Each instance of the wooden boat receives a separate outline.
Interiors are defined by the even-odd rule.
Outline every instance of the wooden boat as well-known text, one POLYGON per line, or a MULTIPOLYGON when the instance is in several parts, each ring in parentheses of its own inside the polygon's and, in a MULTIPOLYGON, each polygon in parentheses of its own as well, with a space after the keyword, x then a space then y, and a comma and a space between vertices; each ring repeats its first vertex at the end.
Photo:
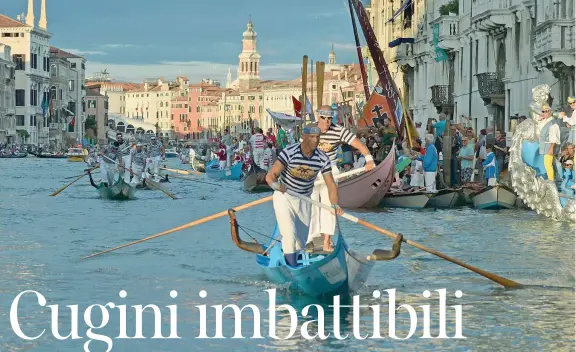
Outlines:
POLYGON ((244 192, 255 193, 268 192, 272 191, 272 190, 265 180, 266 175, 266 171, 260 168, 253 166, 250 171, 246 174, 242 180, 244 185, 244 192))
POLYGON ((495 186, 489 186, 479 192, 473 193, 470 196, 476 209, 509 209, 515 207, 517 196, 511 188, 503 184, 499 184, 495 186))
POLYGON ((191 163, 192 169, 199 172, 204 173, 206 172, 206 165, 205 161, 194 158, 191 163))
POLYGON ((400 248, 403 236, 398 236, 391 251, 377 249, 368 257, 360 255, 352 250, 346 243, 342 234, 338 233, 334 247, 334 251, 328 253, 321 251, 322 243, 317 246, 315 241, 298 255, 298 267, 287 266, 282 250, 281 237, 277 225, 275 225, 271 238, 265 245, 258 243, 243 241, 239 236, 239 226, 235 216, 235 212, 232 208, 229 212, 231 227, 232 241, 241 249, 256 254, 256 263, 262 269, 269 280, 276 284, 289 284, 291 288, 310 296, 317 297, 333 294, 346 294, 357 289, 364 284, 376 260, 393 260, 400 254, 400 248))
POLYGON ((430 200, 433 195, 432 193, 420 192, 388 192, 384 198, 381 201, 379 205, 381 207, 397 208, 420 209, 426 207, 430 200))
POLYGON ((432 194, 430 200, 427 205, 427 207, 438 208, 452 208, 464 204, 464 194, 462 189, 444 189, 432 194))
POLYGON ((69 157, 65 154, 55 155, 57 154, 47 154, 41 153, 43 154, 37 154, 36 157, 41 158, 59 159, 64 159, 69 157))
MULTIPOLYGON (((381 201, 386 195, 390 188, 394 180, 395 170, 396 165, 395 158, 395 153, 391 152, 383 161, 372 170, 355 177, 339 182, 338 188, 340 205, 344 208, 370 208, 377 207, 381 201)), ((395 151, 395 144, 393 144, 391 150, 395 151)))
POLYGON ((27 157, 28 153, 26 152, 17 152, 13 154, 8 154, 0 155, 0 158, 23 158, 27 157))
POLYGON ((136 192, 136 187, 129 184, 124 181, 123 177, 123 173, 120 173, 115 183, 111 186, 106 186, 104 182, 100 182, 99 184, 95 184, 92 177, 91 172, 87 172, 89 177, 91 185, 97 189, 101 198, 105 199, 116 200, 129 200, 133 198, 136 192))
POLYGON ((69 148, 67 155, 68 159, 68 161, 75 162, 84 162, 85 160, 88 156, 88 151, 82 148, 69 148))
POLYGON ((206 168, 206 173, 208 177, 212 179, 223 180, 233 180, 238 181, 242 179, 243 175, 242 170, 243 164, 239 163, 232 166, 228 169, 221 170, 217 162, 215 163, 210 163, 206 168))

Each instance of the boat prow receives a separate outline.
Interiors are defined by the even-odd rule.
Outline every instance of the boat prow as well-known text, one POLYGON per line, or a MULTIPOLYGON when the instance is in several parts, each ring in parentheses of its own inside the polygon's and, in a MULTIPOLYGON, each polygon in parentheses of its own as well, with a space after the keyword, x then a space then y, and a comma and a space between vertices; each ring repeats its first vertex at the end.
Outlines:
POLYGON ((101 182, 97 187, 100 197, 104 199, 115 200, 129 200, 133 198, 136 192, 136 187, 125 182, 122 176, 119 176, 116 182, 112 185, 106 186, 104 182, 101 182))
POLYGON ((478 192, 470 194, 470 197, 476 209, 490 209, 494 210, 501 209, 510 209, 515 207, 517 196, 513 189, 503 184, 498 184, 494 186, 489 186, 478 192))
MULTIPOLYGON (((338 188, 340 202, 342 207, 351 209, 362 208, 371 208, 376 207, 385 196, 393 182, 395 171, 395 152, 390 152, 384 160, 372 170, 350 179, 346 180, 340 182, 338 188)), ((393 144, 391 150, 395 151, 395 144, 393 144)))
POLYGON ((249 173, 245 175, 243 179, 242 179, 245 192, 254 193, 268 192, 272 191, 272 190, 266 181, 266 171, 262 169, 253 166, 249 173))

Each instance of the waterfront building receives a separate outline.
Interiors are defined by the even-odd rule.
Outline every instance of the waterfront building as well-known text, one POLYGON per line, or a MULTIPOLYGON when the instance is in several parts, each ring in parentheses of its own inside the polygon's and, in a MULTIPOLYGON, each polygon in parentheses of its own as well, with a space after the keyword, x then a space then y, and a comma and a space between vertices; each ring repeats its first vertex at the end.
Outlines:
POLYGON ((15 113, 17 134, 16 142, 35 145, 41 142, 47 142, 48 136, 48 126, 44 117, 43 119, 41 104, 49 89, 49 51, 51 34, 47 31, 46 0, 42 0, 40 20, 36 27, 34 13, 34 0, 29 0, 27 16, 19 15, 16 20, 4 15, 0 15, 0 44, 8 45, 11 49, 12 60, 15 66, 15 113))
POLYGON ((109 108, 108 96, 101 94, 98 90, 88 89, 86 97, 86 116, 87 116, 85 125, 86 129, 86 135, 91 138, 100 143, 106 143, 106 132, 109 118, 108 117, 108 106, 109 108))
POLYGON ((15 65, 12 59, 11 50, 10 46, 4 44, 0 44, 0 143, 12 143, 16 141, 17 134, 16 129, 15 104, 15 65))
MULTIPOLYGON (((574 2, 570 0, 553 1, 549 0, 496 0, 441 0, 437 1, 425 0, 404 1, 373 0, 367 9, 376 35, 391 73, 414 120, 425 125, 428 119, 437 117, 437 113, 444 112, 456 122, 469 124, 477 132, 481 129, 510 131, 510 117, 517 115, 527 115, 533 87, 540 84, 549 84, 552 88, 554 110, 566 110, 566 96, 574 94, 575 37, 574 32, 574 2)), ((371 63, 371 85, 375 84, 378 78, 371 63)))

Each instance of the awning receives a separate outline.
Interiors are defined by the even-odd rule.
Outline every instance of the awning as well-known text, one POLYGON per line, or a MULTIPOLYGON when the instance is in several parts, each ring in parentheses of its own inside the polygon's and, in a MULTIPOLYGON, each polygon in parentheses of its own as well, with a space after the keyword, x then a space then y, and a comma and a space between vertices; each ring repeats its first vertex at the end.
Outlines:
POLYGON ((405 1, 402 5, 393 15, 386 23, 392 22, 396 17, 397 17, 412 4, 412 0, 405 0, 405 1))
POLYGON ((414 38, 398 38, 388 44, 390 48, 392 48, 398 46, 403 43, 407 43, 412 44, 414 43, 414 38))

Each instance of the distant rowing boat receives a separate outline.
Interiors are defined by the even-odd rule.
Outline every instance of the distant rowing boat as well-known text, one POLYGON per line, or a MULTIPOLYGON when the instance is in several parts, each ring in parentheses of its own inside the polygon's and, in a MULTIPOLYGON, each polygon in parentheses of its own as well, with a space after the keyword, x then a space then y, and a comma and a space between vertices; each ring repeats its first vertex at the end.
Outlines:
POLYGON ((0 158, 26 158, 28 153, 24 152, 16 152, 18 153, 10 154, 0 155, 0 158))

